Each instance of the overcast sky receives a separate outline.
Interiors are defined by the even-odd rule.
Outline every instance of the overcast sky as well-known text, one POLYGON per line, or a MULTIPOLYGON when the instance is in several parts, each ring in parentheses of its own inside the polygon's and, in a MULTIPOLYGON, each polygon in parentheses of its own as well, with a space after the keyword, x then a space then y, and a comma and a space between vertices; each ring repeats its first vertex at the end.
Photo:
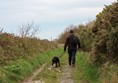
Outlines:
POLYGON ((54 39, 62 32, 63 32, 66 27, 73 24, 76 25, 83 23, 87 23, 88 21, 96 19, 95 18, 97 13, 98 14, 103 9, 104 5, 108 5, 117 0, 0 0, 0 27, 4 28, 4 31, 12 33, 18 34, 18 31, 19 25, 24 24, 25 24, 29 23, 33 21, 33 23, 40 26, 41 30, 39 34, 39 37, 42 39, 51 39, 51 36, 53 40, 54 39))

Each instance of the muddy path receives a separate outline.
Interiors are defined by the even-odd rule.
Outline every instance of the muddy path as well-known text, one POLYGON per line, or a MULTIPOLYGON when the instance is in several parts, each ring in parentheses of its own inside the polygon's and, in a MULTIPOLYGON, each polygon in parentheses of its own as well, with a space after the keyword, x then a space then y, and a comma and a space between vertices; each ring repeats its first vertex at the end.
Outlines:
POLYGON ((68 65, 67 55, 65 56, 60 59, 61 65, 60 67, 56 68, 51 66, 51 60, 50 63, 45 64, 32 74, 32 76, 28 78, 28 79, 23 82, 24 83, 74 83, 72 75, 74 69, 75 68, 68 65))
POLYGON ((41 72, 45 67, 47 64, 46 62, 45 64, 43 64, 40 68, 33 72, 32 76, 24 80, 25 81, 21 83, 43 83, 40 81, 33 81, 33 80, 37 75, 41 73, 41 72))
POLYGON ((64 65, 63 65, 61 70, 61 74, 58 79, 59 83, 74 83, 72 75, 74 69, 75 68, 68 65, 68 61, 66 61, 68 60, 64 61, 64 65))

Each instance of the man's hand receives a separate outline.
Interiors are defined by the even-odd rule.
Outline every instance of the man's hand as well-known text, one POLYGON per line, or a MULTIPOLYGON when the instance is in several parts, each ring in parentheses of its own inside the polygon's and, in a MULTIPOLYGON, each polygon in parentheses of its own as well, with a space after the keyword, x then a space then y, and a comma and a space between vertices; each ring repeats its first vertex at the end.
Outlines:
POLYGON ((64 49, 64 52, 66 52, 66 49, 64 49))

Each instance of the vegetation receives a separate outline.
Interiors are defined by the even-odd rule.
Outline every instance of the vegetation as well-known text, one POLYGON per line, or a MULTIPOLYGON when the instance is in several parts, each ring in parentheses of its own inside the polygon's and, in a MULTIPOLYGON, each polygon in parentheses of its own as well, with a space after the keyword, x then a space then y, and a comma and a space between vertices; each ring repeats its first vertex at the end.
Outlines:
MULTIPOLYGON (((59 36, 59 40, 56 42, 63 43, 66 41, 63 41, 67 36, 69 32, 70 29, 72 29, 74 30, 76 35, 79 37, 81 45, 81 49, 85 52, 86 51, 90 53, 87 55, 91 55, 87 58, 90 58, 90 61, 91 65, 98 65, 99 75, 100 78, 98 83, 117 83, 118 81, 118 69, 117 71, 118 63, 118 55, 117 57, 118 51, 117 52, 118 44, 118 13, 118 1, 115 2, 111 4, 113 5, 106 6, 105 4, 105 7, 102 12, 101 12, 96 16, 96 20, 92 22, 86 23, 88 24, 83 24, 74 26, 74 25, 69 27, 59 36)), ((81 64, 87 63, 83 61, 81 64)), ((90 64, 88 68, 91 67, 90 64)), ((90 69, 93 70, 95 69, 90 69)), ((82 72, 84 73, 83 70, 82 72)), ((84 75, 86 76, 85 73, 84 75)), ((92 82, 95 83, 97 82, 92 82)), ((81 63, 81 60, 80 61, 81 63)), ((79 74, 79 71, 78 72, 79 74)))
MULTIPOLYGON (((64 60, 67 60, 67 55, 65 52, 62 57, 60 59, 60 65, 61 63, 60 67, 56 68, 53 66, 52 68, 51 64, 51 60, 50 63, 47 64, 47 65, 40 74, 37 75, 36 78, 33 79, 39 81, 37 80, 41 81, 44 81, 46 83, 61 83, 59 81, 61 80, 59 79, 62 73, 62 69, 63 65, 68 64, 64 62, 66 61, 64 60)), ((55 52, 56 54, 56 56, 60 56, 60 55, 63 51, 63 49, 60 49, 55 52)))
POLYGON ((97 18, 95 22, 95 24, 93 28, 93 30, 97 30, 95 32, 93 31, 95 34, 96 35, 94 45, 92 49, 94 59, 96 63, 102 63, 100 62, 105 63, 103 62, 108 61, 110 60, 112 62, 118 63, 118 58, 117 53, 118 55, 117 47, 118 49, 118 43, 117 45, 118 41, 117 42, 118 38, 118 14, 115 13, 118 13, 118 2, 116 2, 111 5, 107 6, 105 6, 105 7, 101 13, 100 13, 96 16, 97 18))
POLYGON ((73 76, 75 82, 73 83, 85 83, 83 82, 87 83, 85 82, 90 83, 97 83, 99 80, 99 67, 100 66, 89 63, 92 62, 90 60, 90 56, 89 58, 90 54, 89 56, 88 53, 83 52, 79 52, 78 54, 77 52, 76 61, 76 66, 74 71, 73 76))
POLYGON ((84 24, 73 26, 75 25, 71 26, 67 27, 67 28, 59 37, 57 41, 59 43, 63 44, 64 43, 66 38, 67 38, 68 35, 70 30, 73 29, 76 35, 79 37, 81 45, 81 48, 86 51, 90 51, 92 47, 95 36, 92 32, 92 29, 94 25, 94 22, 90 22, 85 25, 84 24))
MULTIPOLYGON (((75 68, 75 71, 73 75, 75 80, 75 83, 78 83, 78 79, 80 82, 99 83, 117 83, 118 81, 118 50, 117 52, 118 44, 118 1, 115 2, 111 4, 113 5, 105 6, 105 7, 102 12, 101 12, 96 16, 96 20, 90 22, 85 24, 75 25, 77 26, 72 25, 68 27, 65 30, 59 37, 58 40, 54 40, 59 44, 63 44, 65 42, 65 38, 68 36, 70 29, 73 29, 77 36, 79 37, 81 45, 81 48, 83 52, 80 52, 77 57, 77 68, 75 68)), ((38 67, 38 65, 43 63, 50 58, 54 54, 59 53, 56 51, 60 51, 59 49, 52 52, 47 50, 53 50, 57 48, 57 45, 53 42, 46 40, 41 40, 35 36, 38 30, 39 29, 32 24, 25 25, 27 26, 22 25, 20 31, 20 36, 16 36, 13 34, 3 32, 3 29, 0 30, 0 79, 0 83, 13 83, 23 79, 23 78, 32 73, 32 71, 38 67), (45 55, 50 55, 48 56, 45 55)), ((57 76, 54 71, 52 76, 52 74, 49 74, 53 77, 57 76)))
POLYGON ((113 62, 117 63, 118 59, 117 55, 118 53, 117 49, 118 45, 117 47, 118 40, 117 42, 118 38, 118 13, 117 15, 118 11, 118 2, 114 2, 112 5, 106 6, 105 7, 102 12, 101 12, 96 16, 96 20, 92 22, 86 23, 85 25, 83 24, 75 26, 74 25, 67 28, 59 37, 58 41, 59 43, 63 43, 66 41, 64 41, 65 39, 68 35, 70 29, 73 29, 78 37, 79 37, 81 43, 82 49, 87 51, 91 51, 92 52, 91 56, 92 55, 93 62, 95 61, 96 63, 100 63, 100 64, 105 62, 106 61, 112 60, 113 62))
POLYGON ((4 32, 3 33, 3 29, 1 29, 0 34, 0 67, 0 83, 16 83, 17 81, 22 80, 27 76, 32 73, 34 69, 36 69, 40 65, 47 61, 47 59, 53 55, 54 55, 55 51, 54 53, 48 52, 47 51, 56 49, 57 47, 58 46, 54 43, 50 41, 46 40, 40 40, 39 38, 35 37, 35 33, 37 30, 38 29, 34 29, 33 32, 32 31, 30 35, 30 30, 32 30, 32 26, 29 25, 29 27, 23 27, 21 32, 24 32, 20 34, 22 35, 20 36, 16 36, 13 34, 8 33, 4 32))
POLYGON ((16 36, 13 34, 8 33, 4 32, 5 33, 0 33, 0 65, 9 64, 11 64, 9 63, 16 59, 23 58, 32 58, 35 54, 44 52, 45 51, 56 48, 57 46, 56 44, 47 40, 41 40, 35 37, 31 38, 32 37, 24 37, 16 36))
POLYGON ((34 70, 41 66, 42 64, 50 62, 48 63, 51 63, 51 58, 55 55, 57 55, 57 53, 61 52, 61 49, 55 49, 57 50, 50 51, 36 55, 36 56, 31 58, 31 59, 28 60, 24 59, 20 59, 13 61, 10 65, 6 65, 0 68, 0 83, 15 83, 19 81, 19 83, 22 81, 20 80, 25 80, 23 79, 27 77, 25 76, 28 76, 32 74, 34 70))
POLYGON ((34 25, 33 21, 32 23, 24 24, 26 25, 23 24, 18 27, 20 27, 19 30, 19 35, 24 38, 24 37, 28 37, 32 38, 36 36, 40 31, 39 26, 35 25, 34 25))

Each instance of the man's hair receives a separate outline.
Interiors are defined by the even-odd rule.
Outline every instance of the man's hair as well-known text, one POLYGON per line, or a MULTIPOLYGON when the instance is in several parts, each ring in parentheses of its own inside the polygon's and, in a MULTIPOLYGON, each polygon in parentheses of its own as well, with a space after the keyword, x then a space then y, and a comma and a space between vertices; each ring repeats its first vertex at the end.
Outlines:
POLYGON ((74 33, 74 31, 72 30, 70 30, 70 33, 74 33))

